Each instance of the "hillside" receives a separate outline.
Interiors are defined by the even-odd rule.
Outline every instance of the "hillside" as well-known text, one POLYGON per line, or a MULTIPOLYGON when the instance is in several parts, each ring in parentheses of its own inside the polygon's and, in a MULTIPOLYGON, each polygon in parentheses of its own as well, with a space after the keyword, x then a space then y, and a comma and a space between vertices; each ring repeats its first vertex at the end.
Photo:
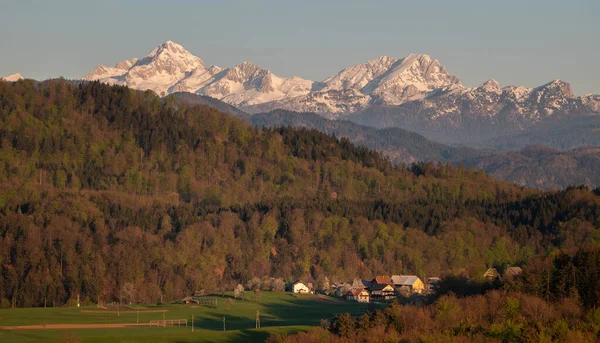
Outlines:
MULTIPOLYGON (((279 110, 250 116, 251 123, 262 127, 277 126, 289 126, 315 129, 328 134, 346 138, 355 144, 379 151, 393 162, 409 165, 417 161, 451 163, 455 165, 463 165, 484 171, 494 178, 525 186, 548 190, 553 189, 563 189, 575 185, 585 185, 593 188, 600 187, 600 180, 597 172, 600 168, 600 150, 596 148, 581 148, 564 151, 539 146, 508 152, 478 150, 464 147, 454 147, 431 141, 418 134, 397 128, 378 129, 340 120, 332 121, 312 113, 299 113, 279 110)), ((590 133, 596 129, 590 118, 583 122, 579 121, 572 124, 582 129, 573 134, 574 140, 576 134, 587 128, 590 133)), ((508 137, 503 140, 504 145, 514 144, 518 137, 508 137)), ((547 140, 542 141, 550 143, 549 138, 565 137, 562 132, 557 135, 546 134, 547 140)), ((586 136, 579 134, 580 141, 586 140, 586 136)))
POLYGON ((414 162, 425 161, 449 162, 478 156, 483 154, 471 148, 457 148, 434 142, 427 139, 421 135, 398 128, 378 129, 340 120, 336 121, 326 119, 314 113, 300 113, 281 110, 276 110, 268 113, 256 114, 250 117, 251 123, 260 127, 268 127, 289 126, 313 129, 338 137, 345 137, 355 144, 367 147, 381 152, 390 159, 393 163, 409 165, 414 162))
POLYGON ((560 192, 543 193, 498 181, 472 169, 427 163, 406 167, 394 166, 380 154, 311 129, 259 129, 206 106, 179 105, 174 98, 161 99, 151 92, 140 92, 121 86, 109 86, 94 82, 76 85, 59 80, 36 84, 29 80, 0 84, 0 305, 39 306, 47 299, 62 305, 78 296, 86 303, 101 296, 109 301, 119 299, 123 289, 135 290, 135 301, 150 303, 162 298, 173 299, 203 289, 209 292, 232 288, 255 277, 313 280, 317 285, 325 279, 343 280, 383 273, 435 275, 458 272, 479 275, 489 266, 518 265, 558 247, 568 249, 596 242, 600 197, 585 189, 575 188, 560 192))

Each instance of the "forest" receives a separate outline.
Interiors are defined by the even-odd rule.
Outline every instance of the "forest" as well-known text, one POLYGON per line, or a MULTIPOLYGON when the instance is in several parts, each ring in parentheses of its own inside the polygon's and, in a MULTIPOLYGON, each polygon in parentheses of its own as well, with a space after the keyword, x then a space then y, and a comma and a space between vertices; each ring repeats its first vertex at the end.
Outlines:
MULTIPOLYGON (((291 128, 259 129, 207 106, 189 105, 172 97, 161 99, 153 93, 134 91, 125 87, 57 80, 40 83, 28 80, 0 84, 0 306, 41 306, 46 301, 56 306, 71 303, 79 296, 85 302, 119 300, 148 303, 185 296, 199 290, 210 292, 229 290, 256 277, 267 280, 272 277, 292 281, 299 278, 319 284, 328 280, 350 280, 356 277, 369 278, 377 274, 417 274, 422 277, 460 275, 478 277, 489 267, 522 266, 538 293, 531 294, 546 299, 541 271, 566 270, 556 263, 579 265, 577 249, 597 247, 600 242, 600 191, 575 186, 562 191, 544 192, 498 181, 477 170, 445 164, 417 163, 409 167, 397 166, 378 153, 314 130, 291 128), (551 264, 552 269, 526 267, 551 264)), ((554 296, 570 296, 578 286, 549 290, 554 296)))

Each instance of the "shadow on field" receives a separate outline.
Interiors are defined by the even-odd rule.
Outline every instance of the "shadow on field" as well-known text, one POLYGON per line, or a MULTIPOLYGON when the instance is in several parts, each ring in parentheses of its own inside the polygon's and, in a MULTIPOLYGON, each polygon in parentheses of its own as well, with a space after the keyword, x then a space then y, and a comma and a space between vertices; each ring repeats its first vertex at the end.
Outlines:
POLYGON ((269 311, 270 317, 261 317, 261 327, 298 325, 319 326, 322 319, 326 319, 331 320, 335 315, 344 313, 361 314, 365 312, 369 309, 369 305, 350 301, 346 301, 330 297, 318 295, 294 295, 290 293, 282 302, 269 305, 269 311))

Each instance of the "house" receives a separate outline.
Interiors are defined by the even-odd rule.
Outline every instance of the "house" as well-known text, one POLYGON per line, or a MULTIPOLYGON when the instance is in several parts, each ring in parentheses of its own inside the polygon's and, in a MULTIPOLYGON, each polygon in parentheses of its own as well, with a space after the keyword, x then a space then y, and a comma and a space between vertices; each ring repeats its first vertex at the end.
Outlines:
POLYGON ((376 283, 378 284, 373 284, 371 288, 371 296, 373 299, 386 300, 393 299, 396 297, 395 294, 395 290, 393 286, 389 284, 382 284, 376 283))
POLYGON ((345 294, 344 297, 347 300, 354 300, 358 302, 364 303, 368 303, 370 300, 370 295, 368 291, 364 289, 352 289, 345 294))
POLYGON ((185 304, 191 304, 193 303, 198 304, 199 302, 198 300, 191 296, 187 296, 179 301, 185 304))
POLYGON ((414 275, 394 275, 392 281, 394 286, 397 291, 400 291, 400 289, 404 289, 408 290, 411 294, 414 293, 420 294, 424 292, 425 287, 424 283, 418 277, 414 275))
POLYGON ((370 280, 362 280, 362 283, 366 289, 370 289, 372 285, 372 281, 370 280))
POLYGON ((292 284, 290 288, 293 293, 310 293, 310 288, 304 283, 300 280, 298 280, 292 284))
POLYGON ((387 285, 392 284, 392 281, 390 276, 376 276, 372 281, 371 283, 374 284, 382 284, 387 285))
POLYGON ((492 280, 498 278, 499 276, 499 275, 498 271, 494 268, 489 268, 483 275, 483 277, 489 279, 487 280, 492 280))
POLYGON ((505 271, 504 273, 504 277, 514 277, 519 275, 522 273, 522 269, 519 267, 514 267, 508 266, 505 271))

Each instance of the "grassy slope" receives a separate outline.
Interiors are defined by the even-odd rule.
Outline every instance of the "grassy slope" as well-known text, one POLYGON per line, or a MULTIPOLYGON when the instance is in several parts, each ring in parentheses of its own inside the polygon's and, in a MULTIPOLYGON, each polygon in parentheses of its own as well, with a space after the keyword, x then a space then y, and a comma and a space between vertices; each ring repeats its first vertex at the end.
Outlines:
MULTIPOLYGON (((195 332, 191 333, 191 327, 159 328, 136 327, 119 329, 41 330, 0 331, 0 342, 54 342, 67 331, 73 332, 85 342, 192 342, 215 341, 263 341, 272 333, 295 332, 307 330, 309 326, 319 325, 321 319, 331 319, 335 314, 347 312, 354 313, 364 312, 369 305, 348 302, 322 296, 294 296, 289 293, 276 293, 264 292, 259 302, 254 301, 254 297, 250 292, 246 292, 248 300, 234 300, 230 310, 226 308, 226 298, 218 297, 218 306, 194 308, 193 305, 179 305, 147 306, 148 309, 168 309, 166 319, 190 319, 195 314, 195 332), (260 311, 262 329, 254 330, 256 310, 260 311), (222 331, 223 326, 222 317, 226 316, 227 332, 222 331)), ((28 325, 74 323, 136 323, 136 313, 122 313, 119 317, 113 313, 83 313, 77 308, 31 308, 27 309, 10 309, 0 310, 0 326, 11 325, 28 325)), ((162 319, 162 313, 139 313, 140 322, 148 322, 154 319, 162 319)), ((95 306, 83 309, 96 309, 95 306)))

